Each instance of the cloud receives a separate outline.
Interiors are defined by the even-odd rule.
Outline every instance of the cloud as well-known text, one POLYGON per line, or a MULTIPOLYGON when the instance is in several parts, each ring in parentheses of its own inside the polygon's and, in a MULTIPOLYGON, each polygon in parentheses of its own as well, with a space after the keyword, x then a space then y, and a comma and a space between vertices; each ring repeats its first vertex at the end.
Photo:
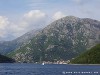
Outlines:
POLYGON ((45 13, 39 10, 32 10, 24 14, 20 21, 17 23, 10 22, 7 17, 0 16, 0 39, 3 38, 4 38, 5 41, 5 39, 8 40, 10 39, 10 40, 20 36, 31 30, 36 29, 43 28, 46 24, 46 19, 47 17, 45 13), (10 38, 6 38, 10 36, 11 36, 10 38))
POLYGON ((18 25, 13 25, 11 29, 13 29, 14 36, 16 37, 20 36, 25 33, 29 31, 34 29, 38 29, 44 27, 46 24, 46 19, 47 17, 45 13, 39 10, 32 10, 24 14, 21 20, 18 25))
POLYGON ((46 15, 45 13, 39 10, 32 10, 28 12, 24 14, 24 15, 19 25, 20 25, 20 28, 28 29, 29 30, 39 28, 41 28, 41 26, 44 26, 46 21, 47 16, 46 15))
POLYGON ((4 17, 5 16, 0 16, 0 30, 4 30, 9 23, 8 18, 4 17))
POLYGON ((28 12, 29 13, 24 14, 24 17, 26 21, 34 21, 32 20, 37 21, 39 19, 43 18, 47 15, 45 13, 40 11, 41 10, 32 10, 28 12))
POLYGON ((22 24, 22 28, 24 24, 24 27, 29 27, 29 29, 31 24, 32 28, 38 27, 43 24, 40 24, 46 20, 46 14, 43 12, 39 10, 32 10, 28 12, 29 13, 24 14, 23 18, 21 24, 22 22, 21 26, 22 24))
POLYGON ((6 17, 2 16, 0 16, 0 39, 3 40, 1 39, 6 40, 11 40, 16 38, 22 35, 31 30, 43 28, 49 24, 47 23, 53 22, 50 20, 48 19, 52 18, 53 20, 53 21, 59 19, 63 17, 65 17, 65 13, 64 15, 61 11, 59 11, 53 14, 53 16, 48 18, 48 16, 46 15, 47 14, 39 10, 32 10, 24 14, 23 15, 20 19, 21 20, 17 22, 19 23, 15 23, 11 21, 6 17))
POLYGON ((60 11, 59 11, 55 13, 52 18, 53 20, 57 20, 61 18, 67 16, 64 14, 60 11))
POLYGON ((6 16, 0 16, 0 41, 6 40, 9 41, 7 40, 11 40, 16 37, 13 36, 13 30, 16 30, 16 26, 15 28, 13 27, 18 25, 15 25, 11 22, 10 21, 6 16))
POLYGON ((0 16, 0 39, 2 36, 3 38, 6 33, 5 29, 6 31, 8 26, 9 28, 9 23, 8 18, 4 16, 0 16))

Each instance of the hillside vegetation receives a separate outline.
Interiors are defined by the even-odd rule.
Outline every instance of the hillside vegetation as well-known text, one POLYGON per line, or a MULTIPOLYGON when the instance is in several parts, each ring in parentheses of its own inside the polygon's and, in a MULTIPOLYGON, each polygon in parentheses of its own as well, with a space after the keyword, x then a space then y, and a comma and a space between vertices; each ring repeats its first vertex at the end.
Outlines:
POLYGON ((95 46, 89 50, 79 56, 70 62, 73 64, 100 64, 100 44, 99 44, 95 46))
POLYGON ((14 60, 5 56, 1 55, 0 56, 0 63, 11 63, 16 62, 14 60))

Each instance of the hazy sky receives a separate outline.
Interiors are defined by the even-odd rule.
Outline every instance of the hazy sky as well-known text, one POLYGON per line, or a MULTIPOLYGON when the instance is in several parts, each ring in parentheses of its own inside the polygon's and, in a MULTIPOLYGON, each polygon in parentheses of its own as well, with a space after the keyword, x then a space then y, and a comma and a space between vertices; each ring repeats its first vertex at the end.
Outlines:
POLYGON ((11 40, 22 35, 23 34, 31 30, 36 29, 43 27, 44 27, 50 23, 51 22, 60 18, 71 15, 74 16, 82 18, 80 17, 86 17, 95 19, 100 20, 100 0, 0 0, 0 40, 11 40))

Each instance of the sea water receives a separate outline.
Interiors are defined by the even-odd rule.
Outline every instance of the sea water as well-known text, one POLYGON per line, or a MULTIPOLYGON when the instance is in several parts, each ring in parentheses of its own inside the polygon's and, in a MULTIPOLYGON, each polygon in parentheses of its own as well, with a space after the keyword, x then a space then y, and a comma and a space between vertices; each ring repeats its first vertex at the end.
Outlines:
POLYGON ((9 63, 1 63, 0 66, 0 75, 100 75, 100 65, 66 65, 52 64, 47 64, 43 65, 39 64, 23 63, 24 64, 18 63, 13 63, 15 64, 9 63))

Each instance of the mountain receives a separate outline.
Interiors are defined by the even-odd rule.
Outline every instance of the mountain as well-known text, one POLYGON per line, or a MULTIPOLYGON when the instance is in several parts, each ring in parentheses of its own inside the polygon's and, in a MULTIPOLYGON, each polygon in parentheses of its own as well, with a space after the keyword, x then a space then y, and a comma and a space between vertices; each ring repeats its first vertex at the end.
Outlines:
POLYGON ((12 63, 16 61, 12 59, 2 55, 0 55, 0 63, 12 63))
POLYGON ((87 18, 80 18, 72 16, 68 16, 57 20, 50 24, 42 30, 34 37, 31 39, 29 43, 12 52, 8 54, 8 56, 13 58, 18 62, 34 62, 49 61, 53 62, 55 61, 62 60, 66 61, 73 58, 77 56, 81 53, 83 53, 86 49, 90 48, 95 45, 95 44, 100 43, 100 21, 95 20, 87 18))
POLYGON ((72 64, 100 64, 100 58, 99 60, 100 56, 100 44, 99 44, 95 46, 89 50, 79 56, 71 61, 72 64))
POLYGON ((23 45, 24 45, 29 42, 29 40, 33 38, 41 29, 37 30, 33 30, 29 32, 28 32, 14 40, 10 41, 0 41, 0 53, 3 55, 5 55, 10 52, 16 49, 17 48, 18 48, 23 45))

